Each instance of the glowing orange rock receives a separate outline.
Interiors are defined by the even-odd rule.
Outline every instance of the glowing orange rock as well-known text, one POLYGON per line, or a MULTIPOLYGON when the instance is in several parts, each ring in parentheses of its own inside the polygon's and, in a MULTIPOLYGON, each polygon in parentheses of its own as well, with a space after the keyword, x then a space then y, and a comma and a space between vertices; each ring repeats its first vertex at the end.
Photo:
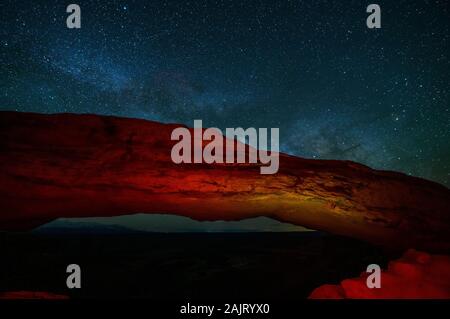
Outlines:
POLYGON ((199 220, 237 220, 258 216, 265 216, 303 226, 395 247, 442 250, 450 249, 450 190, 436 183, 394 172, 380 171, 349 161, 311 160, 280 154, 280 169, 276 175, 261 175, 259 164, 174 164, 169 156, 175 142, 170 139, 173 129, 180 126, 142 120, 90 115, 59 114, 55 115, 9 112, 0 112, 0 229, 9 230, 29 229, 60 217, 109 216, 139 213, 163 213, 183 215, 199 220))
POLYGON ((381 273, 381 287, 369 289, 366 284, 367 273, 363 272, 359 278, 346 279, 342 281, 340 285, 324 285, 314 290, 309 297, 312 299, 340 299, 344 298, 355 299, 420 299, 428 298, 437 299, 450 299, 450 256, 440 255, 431 255, 413 250, 408 250, 400 259, 389 263, 387 270, 381 273))

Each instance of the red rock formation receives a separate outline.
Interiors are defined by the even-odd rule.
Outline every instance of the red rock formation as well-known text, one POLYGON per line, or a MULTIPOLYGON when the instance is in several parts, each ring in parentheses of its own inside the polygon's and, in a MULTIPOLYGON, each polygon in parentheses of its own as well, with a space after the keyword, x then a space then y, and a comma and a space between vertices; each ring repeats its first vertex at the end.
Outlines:
POLYGON ((309 160, 280 154, 280 171, 274 175, 260 175, 259 164, 174 164, 169 156, 174 143, 170 138, 172 130, 180 125, 164 124, 142 120, 90 115, 58 114, 54 115, 8 112, 0 112, 0 229, 18 230, 29 229, 60 217, 109 216, 138 213, 163 213, 184 215, 199 220, 236 220, 258 216, 265 216, 311 228, 391 246, 443 250, 450 248, 450 190, 436 183, 394 172, 378 171, 350 161, 309 160))
POLYGON ((359 278, 355 278, 343 280, 340 285, 324 285, 314 290, 309 297, 312 299, 344 299, 342 298, 354 299, 450 299, 450 257, 442 255, 431 255, 413 250, 408 250, 403 257, 398 260, 390 262, 387 271, 381 272, 381 287, 369 289, 366 284, 367 273, 363 272, 359 278))

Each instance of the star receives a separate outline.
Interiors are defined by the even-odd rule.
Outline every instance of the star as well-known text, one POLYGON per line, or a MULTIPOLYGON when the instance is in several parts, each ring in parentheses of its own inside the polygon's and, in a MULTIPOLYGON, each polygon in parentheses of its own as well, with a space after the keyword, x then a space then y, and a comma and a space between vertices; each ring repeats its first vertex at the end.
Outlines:
POLYGON ((387 13, 403 26, 368 30, 364 22, 365 6, 355 0, 345 2, 329 1, 321 3, 310 1, 278 2, 263 0, 257 11, 254 3, 235 0, 212 2, 207 6, 200 2, 176 2, 157 0, 147 4, 124 1, 112 8, 100 0, 90 0, 81 5, 83 26, 80 33, 65 28, 63 22, 67 16, 61 5, 49 0, 43 0, 30 5, 11 0, 4 0, 2 20, 0 54, 2 71, 0 105, 2 109, 51 113, 66 112, 103 114, 191 124, 194 119, 201 119, 210 127, 280 127, 281 151, 310 158, 353 160, 375 168, 401 171, 449 185, 448 168, 450 161, 448 119, 448 45, 448 22, 443 15, 436 15, 442 8, 440 3, 412 1, 406 9, 400 3, 390 4, 387 13))

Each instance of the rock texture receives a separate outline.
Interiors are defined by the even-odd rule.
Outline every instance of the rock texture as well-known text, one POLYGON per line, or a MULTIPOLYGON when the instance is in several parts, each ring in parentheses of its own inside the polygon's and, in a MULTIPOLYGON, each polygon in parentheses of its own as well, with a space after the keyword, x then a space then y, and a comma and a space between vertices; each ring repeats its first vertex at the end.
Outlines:
POLYGON ((260 175, 259 164, 174 164, 169 156, 174 142, 170 140, 172 130, 180 126, 142 120, 91 115, 59 114, 55 115, 9 112, 0 112, 0 230, 21 230, 30 229, 59 217, 110 216, 139 213, 163 213, 183 215, 199 220, 237 220, 258 216, 265 216, 310 228, 353 237, 372 242, 398 248, 412 247, 431 250, 448 250, 450 246, 450 190, 436 183, 394 172, 380 171, 349 161, 311 160, 280 154, 280 169, 276 175, 260 175))
POLYGON ((413 250, 408 250, 401 259, 390 262, 387 270, 381 273, 381 287, 371 289, 367 288, 366 281, 368 273, 364 272, 359 278, 347 279, 342 281, 340 285, 324 285, 314 290, 310 296, 311 299, 417 299, 450 299, 450 257, 443 255, 433 255, 413 250))

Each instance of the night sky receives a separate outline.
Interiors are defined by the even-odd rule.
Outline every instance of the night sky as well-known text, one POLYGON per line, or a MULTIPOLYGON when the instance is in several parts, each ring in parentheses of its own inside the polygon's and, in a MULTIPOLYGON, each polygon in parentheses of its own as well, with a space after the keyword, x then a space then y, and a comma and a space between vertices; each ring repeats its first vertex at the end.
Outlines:
POLYGON ((0 73, 0 109, 49 113, 66 112, 106 114, 182 123, 192 126, 194 119, 202 119, 204 126, 229 127, 280 127, 281 151, 309 158, 354 160, 379 169, 397 170, 450 185, 450 89, 449 32, 450 18, 448 0, 430 1, 272 1, 31 1, 3 0, 0 5, 0 73), (382 29, 366 28, 366 5, 377 2, 382 8, 382 29), (82 29, 67 29, 66 24, 66 6, 74 2, 81 6, 82 29))

